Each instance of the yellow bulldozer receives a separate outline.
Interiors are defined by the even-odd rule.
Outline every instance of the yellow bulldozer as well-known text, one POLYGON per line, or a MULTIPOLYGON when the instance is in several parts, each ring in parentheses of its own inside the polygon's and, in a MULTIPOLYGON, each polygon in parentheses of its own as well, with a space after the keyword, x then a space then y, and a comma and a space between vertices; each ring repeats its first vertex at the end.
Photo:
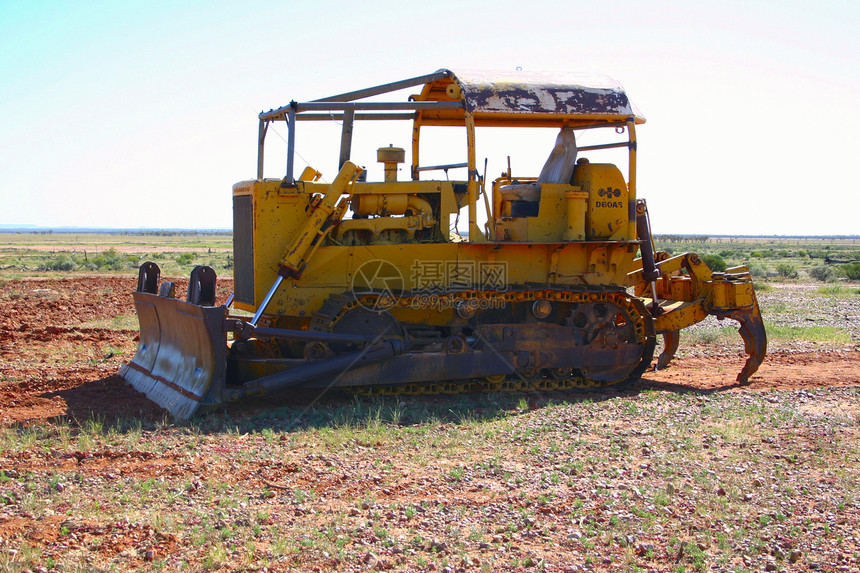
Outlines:
POLYGON ((656 367, 666 367, 678 348, 680 330, 713 315, 738 321, 748 357, 737 380, 745 384, 766 356, 766 336, 748 268, 737 267, 713 273, 696 254, 671 255, 654 250, 646 202, 636 194, 637 126, 646 121, 617 81, 601 76, 560 73, 441 71, 303 103, 296 102, 259 114, 257 178, 233 185, 234 293, 225 304, 215 304, 216 273, 209 267, 194 268, 185 300, 177 299, 173 282, 160 282, 160 269, 153 263, 142 264, 134 298, 140 325, 139 349, 120 375, 178 418, 187 418, 243 398, 302 388, 344 387, 364 393, 423 393, 604 387, 630 384, 652 365, 657 334, 665 339, 656 367), (506 170, 491 180, 479 165, 475 134, 488 135, 494 146, 514 133, 510 153, 519 141, 514 128, 542 128, 550 152, 540 172, 514 173, 508 156, 506 170), (339 171, 328 184, 312 166, 295 177, 298 123, 335 121, 340 126, 339 171), (377 161, 384 165, 382 181, 368 181, 366 170, 351 161, 354 126, 381 122, 411 122, 410 166, 406 168, 406 149, 390 145, 377 148, 377 161), (421 162, 421 135, 441 126, 457 132, 455 143, 444 148, 461 162, 428 165, 421 162), (286 177, 263 178, 266 134, 279 121, 286 127, 286 177), (616 164, 598 161, 602 153, 619 156, 627 177, 616 164), (404 90, 416 92, 392 102, 379 99, 404 90), (576 145, 586 132, 596 143, 576 145))

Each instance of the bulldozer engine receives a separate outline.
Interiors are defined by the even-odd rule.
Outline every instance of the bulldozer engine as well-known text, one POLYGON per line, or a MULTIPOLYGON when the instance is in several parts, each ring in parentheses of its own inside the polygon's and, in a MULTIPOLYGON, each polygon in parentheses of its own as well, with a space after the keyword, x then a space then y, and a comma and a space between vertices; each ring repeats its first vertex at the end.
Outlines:
POLYGON ((748 358, 737 380, 747 384, 766 355, 766 336, 749 271, 743 266, 715 274, 694 254, 670 255, 654 250, 647 207, 636 188, 636 127, 646 120, 611 78, 568 74, 454 72, 446 70, 260 113, 257 177, 233 185, 234 293, 226 304, 215 303, 215 272, 206 266, 194 269, 185 301, 176 298, 172 282, 161 282, 157 264, 142 264, 134 298, 141 331, 138 351, 120 375, 178 418, 187 418, 244 398, 303 388, 341 387, 368 394, 564 389, 622 386, 638 379, 652 364, 658 334, 665 342, 655 367, 668 367, 679 345, 680 331, 711 315, 738 321, 748 358), (542 170, 519 174, 508 168, 492 181, 478 170, 476 128, 545 128, 554 145, 542 170), (330 184, 311 166, 294 178, 297 122, 329 120, 342 123, 337 172, 330 184), (412 122, 412 147, 379 147, 376 158, 385 172, 381 181, 368 181, 367 172, 351 159, 354 124, 371 120, 412 122), (435 165, 421 164, 421 131, 441 126, 461 128, 463 162, 435 165), (288 130, 287 171, 283 178, 264 178, 264 141, 271 123, 283 122, 288 130), (400 101, 366 100, 412 88, 420 92, 400 101), (608 150, 626 155, 626 174, 613 162, 599 159, 608 150), (606 142, 577 146, 584 132, 608 134, 606 142), (406 179, 397 178, 399 166, 407 163, 407 148, 412 151, 406 179))

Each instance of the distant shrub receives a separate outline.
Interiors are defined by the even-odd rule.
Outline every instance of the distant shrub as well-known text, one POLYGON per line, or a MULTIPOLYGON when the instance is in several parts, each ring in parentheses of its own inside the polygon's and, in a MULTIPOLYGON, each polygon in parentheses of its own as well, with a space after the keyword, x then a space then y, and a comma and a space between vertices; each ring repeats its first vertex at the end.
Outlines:
POLYGON ((764 293, 773 291, 775 289, 770 284, 764 283, 754 283, 754 288, 757 293, 764 293))
POLYGON ((112 248, 89 258, 87 266, 90 270, 116 270, 114 271, 124 270, 132 267, 135 261, 134 257, 123 255, 112 248))
POLYGON ((176 262, 181 265, 188 265, 193 262, 195 257, 194 253, 182 253, 176 257, 176 262))
POLYGON ((842 271, 849 280, 860 280, 860 262, 854 262, 852 263, 845 264, 840 267, 842 271))
POLYGON ((44 270, 68 272, 77 270, 86 271, 104 271, 109 270, 120 271, 134 268, 138 260, 137 256, 124 254, 118 252, 113 248, 103 252, 94 254, 83 253, 63 254, 58 255, 54 258, 42 259, 41 266, 44 270))
POLYGON ((781 258, 788 258, 792 257, 792 252, 787 250, 783 249, 777 252, 777 256, 781 258))
POLYGON ((727 267, 725 260, 719 255, 709 254, 702 257, 703 262, 709 267, 711 271, 716 272, 720 272, 724 271, 727 267))
POLYGON ((803 258, 807 257, 808 255, 806 251, 804 250, 798 250, 796 254, 797 254, 798 257, 803 258))
POLYGON ((765 266, 761 264, 757 263, 749 263, 747 266, 752 277, 756 277, 759 278, 767 276, 767 270, 765 266))
POLYGON ((795 278, 799 275, 795 266, 789 263, 778 263, 775 269, 778 275, 784 278, 795 278))
POLYGON ((749 255, 753 258, 765 258, 765 256, 762 252, 758 251, 752 251, 749 255))
POLYGON ((734 256, 736 253, 736 251, 729 249, 724 249, 719 251, 719 256, 726 258, 734 256))
POLYGON ((53 260, 47 261, 46 262, 45 266, 47 270, 60 271, 66 272, 75 270, 78 266, 78 265, 70 256, 62 255, 53 260))
POLYGON ((823 282, 829 282, 835 280, 837 275, 836 270, 832 267, 825 265, 817 265, 807 270, 809 276, 816 280, 823 282))

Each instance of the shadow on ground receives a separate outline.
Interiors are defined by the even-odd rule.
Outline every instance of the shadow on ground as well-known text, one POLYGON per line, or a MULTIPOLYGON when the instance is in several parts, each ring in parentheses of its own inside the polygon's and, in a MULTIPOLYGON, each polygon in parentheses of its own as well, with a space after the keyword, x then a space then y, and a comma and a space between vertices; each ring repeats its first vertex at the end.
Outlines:
POLYGON ((736 382, 717 387, 705 388, 687 384, 655 380, 648 377, 649 372, 646 372, 641 379, 633 383, 629 386, 629 390, 637 392, 649 390, 655 390, 671 392, 682 394, 689 393, 703 395, 708 395, 736 389, 748 387, 750 383, 744 384, 736 382))
POLYGON ((143 422, 152 423, 163 421, 168 415, 166 411, 135 390, 123 379, 117 375, 112 375, 105 378, 86 382, 71 388, 43 393, 40 397, 48 399, 60 398, 66 403, 66 414, 52 418, 56 421, 62 421, 73 426, 79 426, 91 419, 99 419, 105 426, 122 427, 130 419, 137 419, 143 422))
MULTIPOLYGON (((647 375, 623 389, 611 387, 587 391, 582 390, 481 393, 366 397, 354 395, 340 389, 297 389, 279 395, 250 399, 234 404, 227 404, 216 412, 187 421, 173 421, 177 425, 193 426, 203 432, 220 432, 226 429, 248 431, 266 429, 288 432, 308 429, 382 423, 404 426, 429 423, 467 424, 519 415, 557 403, 597 402, 635 395, 650 390, 678 393, 711 394, 739 387, 737 383, 713 389, 649 379, 647 375)), ((61 398, 67 406, 66 414, 53 418, 78 427, 89 419, 97 419, 105 425, 119 430, 129 426, 128 419, 137 419, 145 425, 161 424, 170 416, 167 412, 132 388, 119 376, 114 375, 71 388, 42 394, 45 399, 61 398)))

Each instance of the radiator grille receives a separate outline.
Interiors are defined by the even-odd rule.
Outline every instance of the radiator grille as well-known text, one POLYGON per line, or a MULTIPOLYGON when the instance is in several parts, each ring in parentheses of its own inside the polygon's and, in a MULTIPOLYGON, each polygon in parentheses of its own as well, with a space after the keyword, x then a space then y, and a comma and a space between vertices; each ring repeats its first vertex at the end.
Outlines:
POLYGON ((252 196, 233 196, 233 241, 234 263, 234 299, 238 302, 254 305, 253 227, 252 196))

